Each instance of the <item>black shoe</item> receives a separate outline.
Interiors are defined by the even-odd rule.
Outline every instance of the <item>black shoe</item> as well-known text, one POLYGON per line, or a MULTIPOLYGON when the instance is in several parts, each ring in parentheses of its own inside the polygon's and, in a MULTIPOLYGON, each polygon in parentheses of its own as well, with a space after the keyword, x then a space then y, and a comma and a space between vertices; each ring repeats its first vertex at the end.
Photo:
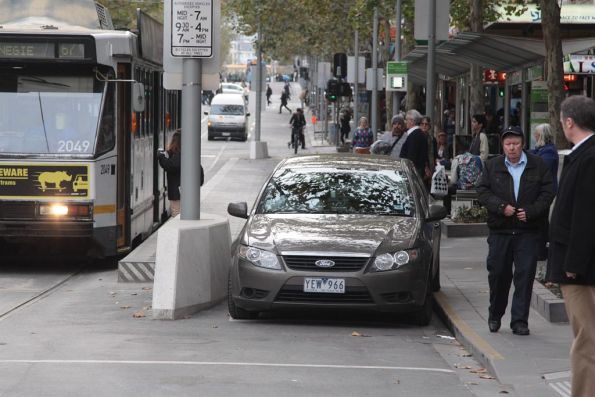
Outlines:
POLYGON ((511 327, 512 329, 513 334, 518 335, 523 335, 523 336, 531 334, 529 329, 526 325, 522 324, 516 324, 511 327))
POLYGON ((489 323, 488 324, 490 332, 496 332, 500 329, 501 325, 501 321, 499 320, 491 320, 487 322, 489 323))

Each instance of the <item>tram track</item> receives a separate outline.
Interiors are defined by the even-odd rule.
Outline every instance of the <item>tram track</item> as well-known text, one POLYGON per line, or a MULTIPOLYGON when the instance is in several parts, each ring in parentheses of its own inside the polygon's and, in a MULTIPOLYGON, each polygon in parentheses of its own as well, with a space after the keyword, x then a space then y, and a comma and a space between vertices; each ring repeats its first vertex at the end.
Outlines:
POLYGON ((82 269, 78 270, 65 276, 53 283, 48 287, 37 292, 31 297, 25 299, 13 305, 7 309, 3 309, 0 313, 0 321, 2 321, 6 318, 18 311, 27 307, 28 307, 47 296, 51 295, 53 292, 57 290, 66 283, 81 273, 82 269))

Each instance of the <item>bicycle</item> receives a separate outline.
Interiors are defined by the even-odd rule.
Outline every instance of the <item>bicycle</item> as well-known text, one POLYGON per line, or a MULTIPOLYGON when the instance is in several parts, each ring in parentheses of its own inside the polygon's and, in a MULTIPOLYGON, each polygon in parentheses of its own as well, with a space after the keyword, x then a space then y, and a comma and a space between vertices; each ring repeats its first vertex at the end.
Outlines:
POLYGON ((301 129, 292 127, 292 129, 291 146, 292 146, 294 150, 294 154, 297 154, 300 138, 300 130, 301 129))

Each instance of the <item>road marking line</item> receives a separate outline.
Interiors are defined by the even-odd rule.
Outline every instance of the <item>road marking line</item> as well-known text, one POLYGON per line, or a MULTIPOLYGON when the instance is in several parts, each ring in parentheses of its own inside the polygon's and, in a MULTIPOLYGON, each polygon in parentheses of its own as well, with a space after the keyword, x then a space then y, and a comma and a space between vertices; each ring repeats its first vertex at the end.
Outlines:
POLYGON ((219 169, 209 180, 209 183, 204 185, 201 191, 201 200, 204 200, 211 192, 214 189, 221 184, 226 183, 225 178, 228 173, 232 171, 232 170, 235 165, 239 160, 238 158, 231 158, 221 167, 219 169))
POLYGON ((227 141, 225 144, 221 146, 221 148, 218 153, 215 157, 215 159, 207 171, 209 172, 212 170, 219 160, 227 146, 227 141))
POLYGON ((441 292, 436 292, 434 295, 436 300, 437 300, 447 316, 452 322, 456 330, 463 335, 469 342, 490 359, 504 359, 504 357, 493 347, 467 324, 450 305, 445 295, 441 292))
POLYGON ((564 397, 570 397, 571 395, 570 383, 568 382, 559 382, 555 383, 549 383, 549 386, 553 389, 560 395, 564 397))
POLYGON ((113 364, 136 365, 175 365, 198 366, 249 366, 272 367, 301 368, 318 368, 341 369, 393 370, 418 371, 446 373, 454 373, 454 370, 438 368, 408 367, 392 366, 370 366, 348 365, 318 364, 302 364, 280 363, 239 362, 220 362, 198 361, 152 361, 130 360, 0 360, 0 364, 96 364, 113 364))

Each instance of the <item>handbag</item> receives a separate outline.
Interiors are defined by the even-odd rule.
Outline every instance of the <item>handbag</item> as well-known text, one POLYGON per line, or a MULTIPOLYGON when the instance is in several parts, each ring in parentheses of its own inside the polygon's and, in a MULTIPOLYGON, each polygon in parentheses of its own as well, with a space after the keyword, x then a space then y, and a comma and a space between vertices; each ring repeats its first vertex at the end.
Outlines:
POLYGON ((435 171, 432 176, 430 194, 437 198, 442 198, 448 194, 448 184, 446 172, 445 167, 441 165, 437 165, 435 171))

